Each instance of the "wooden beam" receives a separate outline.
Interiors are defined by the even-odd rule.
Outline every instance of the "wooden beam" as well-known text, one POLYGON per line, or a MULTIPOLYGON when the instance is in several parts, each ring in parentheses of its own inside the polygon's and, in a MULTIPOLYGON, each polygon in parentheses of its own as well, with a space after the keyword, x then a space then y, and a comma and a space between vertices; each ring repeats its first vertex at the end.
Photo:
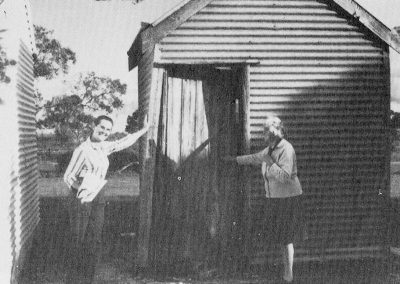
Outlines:
POLYGON ((136 266, 142 268, 146 268, 148 265, 148 257, 150 246, 150 234, 152 215, 152 202, 153 196, 154 174, 156 155, 156 149, 158 134, 158 128, 161 103, 161 97, 164 81, 165 83, 165 73, 163 69, 155 68, 154 67, 152 75, 152 82, 148 110, 148 118, 150 127, 147 133, 146 141, 143 148, 144 154, 143 165, 140 183, 140 193, 139 197, 140 207, 140 216, 138 238, 138 252, 136 266))
POLYGON ((335 3, 355 18, 359 20, 359 22, 369 29, 390 46, 396 51, 400 54, 400 38, 393 32, 381 22, 373 16, 366 10, 356 2, 352 0, 330 0, 335 3))
POLYGON ((189 1, 179 9, 173 12, 172 14, 166 15, 164 17, 161 21, 156 22, 154 27, 151 32, 151 36, 153 44, 158 43, 162 39, 170 32, 174 30, 187 20, 190 17, 209 4, 213 0, 193 0, 189 1))
POLYGON ((243 67, 243 87, 242 85, 243 93, 243 99, 244 121, 244 131, 245 145, 245 149, 246 153, 249 153, 250 149, 250 117, 250 67, 251 66, 247 65, 243 67))
POLYGON ((143 22, 141 24, 141 28, 130 48, 127 53, 129 58, 128 57, 129 71, 136 67, 139 63, 143 56, 146 52, 152 52, 152 50, 143 50, 144 47, 147 47, 146 43, 143 38, 146 34, 145 32, 146 30, 151 28, 151 25, 147 23, 143 22))
POLYGON ((144 54, 147 52, 153 52, 154 46, 155 44, 153 40, 153 32, 154 28, 153 26, 149 26, 144 30, 143 31, 141 35, 141 44, 142 54, 144 54))
POLYGON ((384 194, 387 199, 390 200, 390 172, 391 154, 392 146, 391 148, 390 119, 390 115, 391 85, 390 64, 389 49, 383 51, 383 62, 385 71, 386 78, 385 76, 386 86, 386 94, 383 95, 382 99, 384 106, 385 110, 387 111, 384 115, 384 121, 385 125, 384 130, 385 134, 384 135, 386 144, 386 148, 384 149, 385 153, 384 170, 384 174, 381 178, 381 183, 380 181, 379 187, 380 193, 384 194))
POLYGON ((191 66, 194 65, 212 65, 221 66, 242 65, 256 65, 260 64, 260 60, 256 59, 245 60, 227 59, 204 60, 202 60, 191 61, 176 59, 178 60, 166 60, 158 59, 160 60, 155 59, 155 66, 176 65, 187 65, 191 66))
MULTIPOLYGON (((383 61, 386 77, 386 93, 382 98, 384 106, 384 124, 384 138, 386 143, 384 151, 385 153, 383 168, 383 175, 380 182, 379 187, 378 197, 382 198, 384 202, 380 202, 384 204, 382 209, 384 212, 388 212, 387 207, 390 207, 391 195, 391 156, 392 152, 391 141, 390 114, 391 88, 391 80, 390 65, 389 48, 383 49, 383 61)), ((383 250, 386 254, 386 256, 390 256, 390 244, 383 245, 383 250)), ((390 235, 390 228, 386 226, 386 235, 390 235)), ((387 214, 383 216, 389 220, 390 216, 391 215, 387 214)))
MULTIPOLYGON (((251 139, 250 130, 250 69, 250 65, 246 65, 242 70, 241 79, 242 88, 243 114, 243 129, 244 135, 243 148, 244 154, 249 154, 250 150, 250 137, 251 139)), ((248 178, 252 175, 249 171, 248 167, 245 167, 242 175, 245 180, 244 184, 245 188, 245 197, 246 199, 244 205, 244 255, 246 260, 244 265, 248 265, 247 261, 249 261, 252 251, 251 228, 252 224, 250 199, 251 197, 251 180, 248 178)))

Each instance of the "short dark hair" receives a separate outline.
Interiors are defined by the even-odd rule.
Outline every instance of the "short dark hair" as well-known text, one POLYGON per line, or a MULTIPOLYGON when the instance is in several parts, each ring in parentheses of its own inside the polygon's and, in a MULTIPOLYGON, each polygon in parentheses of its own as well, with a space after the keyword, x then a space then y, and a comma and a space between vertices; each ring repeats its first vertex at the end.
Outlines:
POLYGON ((113 126, 113 120, 109 117, 105 115, 101 115, 97 117, 94 121, 94 123, 96 126, 99 125, 102 120, 106 120, 112 123, 113 126))

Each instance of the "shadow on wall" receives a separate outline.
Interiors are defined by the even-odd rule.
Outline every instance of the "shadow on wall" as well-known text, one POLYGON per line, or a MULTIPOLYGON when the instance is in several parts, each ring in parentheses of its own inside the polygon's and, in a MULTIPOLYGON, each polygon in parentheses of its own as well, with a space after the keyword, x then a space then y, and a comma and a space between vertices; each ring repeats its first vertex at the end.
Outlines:
POLYGON ((326 79, 309 82, 310 86, 297 91, 293 101, 286 102, 277 115, 281 117, 289 130, 288 140, 292 142, 297 154, 299 176, 304 190, 309 240, 302 244, 309 250, 316 249, 324 255, 326 249, 332 248, 373 246, 385 241, 383 218, 383 199, 378 197, 379 189, 387 182, 387 138, 382 130, 388 126, 389 92, 385 77, 389 76, 382 67, 371 66, 370 68, 360 65, 326 79))

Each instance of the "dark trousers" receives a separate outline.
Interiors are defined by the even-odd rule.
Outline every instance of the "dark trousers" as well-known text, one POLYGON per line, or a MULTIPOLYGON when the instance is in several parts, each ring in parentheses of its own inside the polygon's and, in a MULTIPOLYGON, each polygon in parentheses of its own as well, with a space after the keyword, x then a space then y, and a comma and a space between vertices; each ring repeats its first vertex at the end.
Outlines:
POLYGON ((81 204, 80 200, 76 198, 76 190, 71 190, 68 202, 68 206, 70 226, 70 247, 68 261, 67 283, 90 283, 94 280, 95 269, 101 255, 102 232, 104 221, 104 213, 105 203, 101 192, 91 203, 81 204))

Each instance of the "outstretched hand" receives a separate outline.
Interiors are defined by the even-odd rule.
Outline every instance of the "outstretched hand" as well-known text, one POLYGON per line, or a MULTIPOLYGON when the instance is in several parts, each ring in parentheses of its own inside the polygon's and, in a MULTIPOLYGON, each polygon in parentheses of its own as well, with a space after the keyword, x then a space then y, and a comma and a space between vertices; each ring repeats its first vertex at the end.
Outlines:
POLYGON ((236 157, 227 155, 228 156, 223 156, 222 159, 224 162, 236 162, 236 157))
POLYGON ((146 131, 149 129, 148 116, 149 115, 146 115, 143 122, 143 129, 146 131))

